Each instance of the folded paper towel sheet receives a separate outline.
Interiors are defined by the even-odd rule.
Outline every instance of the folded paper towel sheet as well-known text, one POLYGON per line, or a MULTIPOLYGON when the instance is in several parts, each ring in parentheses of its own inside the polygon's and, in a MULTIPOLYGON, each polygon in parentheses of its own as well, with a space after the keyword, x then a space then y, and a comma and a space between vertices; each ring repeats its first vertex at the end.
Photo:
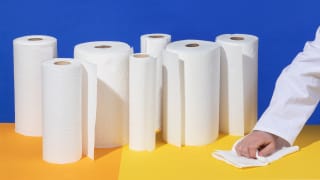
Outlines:
POLYGON ((61 164, 74 162, 80 159, 82 154, 82 121, 81 117, 82 113, 82 108, 81 101, 82 95, 81 91, 82 81, 82 67, 80 62, 70 59, 59 58, 49 61, 45 61, 42 65, 42 75, 43 109, 43 159, 48 162, 61 164))
POLYGON ((287 155, 295 152, 299 150, 299 146, 284 147, 267 157, 263 157, 258 155, 258 151, 256 154, 256 159, 248 158, 241 156, 238 155, 235 149, 237 143, 241 141, 243 139, 240 139, 233 145, 232 150, 228 151, 224 150, 217 150, 212 153, 212 156, 217 159, 225 162, 229 164, 238 168, 245 168, 250 167, 265 166, 287 155))
POLYGON ((95 136, 95 147, 104 148, 117 147, 128 143, 128 106, 129 66, 129 56, 133 51, 126 43, 111 41, 97 41, 95 42, 89 42, 76 45, 74 51, 74 58, 96 65, 97 71, 97 108, 96 113, 95 136))
POLYGON ((156 93, 156 59, 147 54, 140 53, 142 54, 135 54, 130 57, 129 94, 129 149, 138 151, 142 151, 146 150, 150 151, 154 150, 156 141, 155 136, 154 126, 155 122, 154 120, 157 106, 156 102, 157 98, 156 93))
POLYGON ((217 138, 219 126, 219 95, 220 73, 220 46, 213 42, 197 40, 184 40, 175 42, 169 44, 164 52, 163 67, 164 65, 163 78, 163 106, 164 128, 163 132, 164 138, 168 143, 178 146, 185 145, 189 145, 193 146, 209 144, 217 138))
POLYGON ((161 112, 162 106, 162 53, 163 51, 166 47, 168 43, 170 43, 171 39, 171 35, 167 34, 158 33, 155 33, 151 34, 145 34, 140 37, 141 45, 141 52, 149 54, 151 56, 156 58, 157 64, 156 74, 157 78, 156 80, 157 84, 156 93, 157 98, 156 101, 157 109, 156 107, 155 127, 156 131, 157 131, 161 130, 162 122, 161 112))
POLYGON ((221 132, 233 135, 243 135, 251 131, 257 120, 257 92, 258 70, 258 39, 256 36, 243 34, 224 34, 216 37, 216 42, 220 44, 222 48, 221 55, 221 75, 220 122, 220 130, 221 132))
POLYGON ((42 118, 41 75, 41 63, 48 60, 55 58, 57 55, 57 42, 56 38, 50 36, 38 35, 32 35, 28 36, 25 36, 14 39, 13 43, 14 59, 14 69, 15 113, 15 131, 23 135, 30 136, 42 136, 42 118))

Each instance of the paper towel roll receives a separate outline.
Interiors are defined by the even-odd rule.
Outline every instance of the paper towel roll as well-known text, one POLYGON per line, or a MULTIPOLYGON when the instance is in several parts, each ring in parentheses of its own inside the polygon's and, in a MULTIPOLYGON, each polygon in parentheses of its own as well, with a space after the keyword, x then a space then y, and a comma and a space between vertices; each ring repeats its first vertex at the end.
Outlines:
POLYGON ((80 62, 75 60, 69 59, 58 58, 50 61, 45 61, 42 65, 42 71, 43 79, 42 77, 43 105, 43 159, 48 162, 61 164, 74 162, 80 159, 82 154, 82 137, 81 116, 82 112, 81 97, 82 68, 80 62))
POLYGON ((126 43, 109 41, 98 41, 96 42, 89 42, 80 44, 75 46, 74 53, 75 59, 81 59, 81 61, 85 61, 97 65, 97 71, 98 84, 97 91, 97 109, 96 118, 95 141, 96 147, 106 148, 107 147, 114 147, 126 144, 128 141, 128 91, 129 79, 128 75, 129 71, 129 56, 132 52, 132 50, 126 43))
POLYGON ((140 53, 142 54, 135 54, 130 57, 129 92, 129 149, 134 150, 140 151, 147 150, 152 151, 155 147, 155 135, 154 126, 155 122, 154 120, 157 106, 156 103, 156 59, 147 54, 140 53))
POLYGON ((220 66, 220 47, 215 43, 207 41, 195 40, 185 40, 170 43, 166 49, 164 61, 164 106, 165 132, 164 137, 168 142, 178 146, 185 145, 204 145, 210 143, 216 139, 218 135, 219 117, 219 100, 220 66))
POLYGON ((14 39, 13 43, 14 59, 14 68, 15 112, 15 131, 18 133, 29 136, 42 136, 42 110, 41 87, 41 63, 47 60, 54 59, 57 55, 57 40, 53 37, 41 35, 31 35, 29 36, 25 36, 14 39))
POLYGON ((146 53, 157 59, 157 75, 156 73, 157 78, 156 83, 157 81, 157 86, 156 90, 157 98, 156 102, 157 108, 156 107, 155 127, 157 131, 160 130, 162 125, 161 120, 161 113, 162 101, 161 103, 162 97, 162 53, 163 51, 171 40, 171 36, 168 34, 153 33, 155 34, 147 34, 143 35, 140 37, 141 41, 141 51, 142 53, 146 53))
POLYGON ((223 133, 227 133, 233 135, 243 135, 251 131, 257 120, 257 89, 258 67, 258 39, 256 36, 243 34, 226 34, 216 37, 216 42, 222 46, 221 63, 221 74, 220 121, 220 129, 223 133))

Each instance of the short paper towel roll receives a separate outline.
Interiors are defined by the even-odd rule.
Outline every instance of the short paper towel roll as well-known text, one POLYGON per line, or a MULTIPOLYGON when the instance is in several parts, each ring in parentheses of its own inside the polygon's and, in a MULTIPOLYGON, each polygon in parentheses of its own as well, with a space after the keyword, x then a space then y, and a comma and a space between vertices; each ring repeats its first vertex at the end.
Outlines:
POLYGON ((156 71, 157 71, 156 77, 157 75, 156 82, 157 82, 156 87, 157 85, 156 92, 157 96, 156 103, 157 107, 156 109, 155 126, 156 130, 160 130, 161 128, 161 107, 162 101, 161 103, 162 97, 162 53, 163 51, 171 40, 171 36, 168 34, 155 33, 153 34, 146 34, 141 36, 141 51, 142 53, 146 53, 153 57, 155 57, 157 62, 157 67, 156 71))
POLYGON ((29 136, 41 136, 42 132, 42 118, 41 79, 41 63, 47 60, 54 59, 57 55, 57 40, 53 37, 41 35, 31 35, 17 38, 13 41, 14 59, 14 69, 15 103, 15 131, 18 133, 29 136))
POLYGON ((170 143, 178 146, 185 145, 204 145, 210 143, 216 139, 218 135, 219 109, 219 96, 220 62, 220 47, 215 43, 207 41, 195 40, 184 40, 171 43, 168 45, 164 54, 164 73, 163 77, 164 89, 164 138, 170 143))
POLYGON ((89 42, 80 44, 76 46, 75 45, 74 54, 75 59, 79 59, 95 65, 97 66, 97 76, 98 80, 97 97, 97 105, 96 122, 95 139, 96 147, 106 148, 124 145, 128 142, 128 91, 129 79, 128 75, 129 71, 129 56, 132 52, 132 50, 126 43, 109 41, 98 41, 96 42, 89 42))
POLYGON ((221 63, 221 74, 220 121, 220 131, 233 135, 243 135, 251 131, 257 120, 257 94, 258 60, 258 39, 256 36, 243 34, 226 34, 216 37, 216 41, 222 46, 221 63))
POLYGON ((146 54, 135 54, 130 57, 130 62, 129 103, 129 149, 140 151, 147 150, 152 151, 155 147, 155 133, 154 129, 156 108, 157 108, 156 101, 156 59, 146 54))
POLYGON ((81 108, 82 110, 81 101, 81 74, 82 70, 80 62, 73 60, 60 58, 44 62, 42 66, 43 77, 42 81, 43 95, 43 159, 48 162, 61 164, 74 162, 80 159, 82 154, 82 145, 81 108))

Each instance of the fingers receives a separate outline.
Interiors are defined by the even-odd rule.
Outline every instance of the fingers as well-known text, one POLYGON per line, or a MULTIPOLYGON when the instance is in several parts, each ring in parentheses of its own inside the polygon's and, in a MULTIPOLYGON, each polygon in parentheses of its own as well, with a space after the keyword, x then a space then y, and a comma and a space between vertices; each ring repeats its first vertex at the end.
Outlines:
POLYGON ((248 145, 245 140, 244 142, 240 142, 236 147, 236 149, 235 147, 237 153, 239 154, 237 155, 243 156, 249 158, 256 158, 256 153, 259 147, 259 144, 252 144, 248 145))
POLYGON ((256 158, 256 153, 258 150, 260 145, 258 144, 252 144, 254 145, 250 145, 248 146, 249 154, 249 158, 256 158))
POLYGON ((249 158, 256 158, 256 152, 259 151, 259 155, 263 156, 267 156, 271 154, 275 151, 276 147, 276 137, 273 135, 266 132, 258 131, 254 131, 243 139, 243 140, 236 145, 235 149, 238 154, 238 155, 243 156, 249 158))
POLYGON ((240 156, 249 157, 249 152, 247 148, 244 147, 246 146, 242 146, 240 142, 239 144, 237 144, 236 148, 235 148, 238 155, 240 156))
POLYGON ((237 153, 239 154, 237 155, 243 156, 249 158, 256 158, 256 152, 259 146, 258 144, 252 144, 248 145, 247 143, 248 141, 244 139, 245 140, 243 140, 239 143, 238 144, 235 148, 237 153))
POLYGON ((276 145, 275 143, 271 143, 265 146, 265 147, 260 150, 258 154, 260 155, 258 156, 263 156, 263 157, 271 155, 275 150, 276 149, 276 145))

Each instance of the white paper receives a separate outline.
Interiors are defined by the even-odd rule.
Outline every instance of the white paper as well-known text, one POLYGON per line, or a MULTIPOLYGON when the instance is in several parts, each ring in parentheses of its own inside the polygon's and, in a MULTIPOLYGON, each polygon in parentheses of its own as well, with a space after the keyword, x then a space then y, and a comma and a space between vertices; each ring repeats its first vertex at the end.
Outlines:
POLYGON ((156 90, 157 98, 156 102, 157 108, 156 107, 155 127, 156 131, 162 130, 161 129, 162 124, 161 121, 162 121, 161 114, 162 101, 161 103, 162 97, 162 53, 163 51, 171 40, 171 36, 168 34, 155 33, 151 34, 145 34, 140 37, 141 41, 141 51, 142 53, 146 53, 156 58, 157 62, 157 68, 156 70, 157 74, 157 78, 156 83, 157 81, 157 86, 156 90))
POLYGON ((95 132, 95 147, 104 148, 115 147, 127 144, 128 140, 128 91, 129 79, 128 75, 129 71, 129 56, 132 52, 132 50, 126 43, 110 41, 99 41, 95 42, 82 43, 76 46, 75 45, 74 54, 75 59, 80 59, 89 63, 97 65, 97 106, 95 132))
POLYGON ((15 131, 23 135, 30 136, 42 136, 42 117, 41 78, 41 63, 47 60, 54 59, 57 55, 57 40, 53 37, 41 35, 31 35, 17 38, 13 41, 14 61, 14 69, 15 103, 15 131))
POLYGON ((239 156, 236 151, 235 149, 236 145, 243 139, 240 139, 233 145, 232 150, 227 151, 225 150, 217 150, 212 153, 212 156, 217 159, 226 162, 226 163, 238 168, 256 167, 261 166, 265 166, 287 155, 295 152, 299 150, 299 147, 297 146, 284 147, 278 150, 269 156, 265 157, 259 156, 257 151, 256 155, 256 159, 251 158, 247 158, 243 156, 239 156))
POLYGON ((251 131, 257 120, 257 88, 258 66, 258 38, 252 35, 238 34, 225 34, 217 37, 216 40, 222 47, 221 60, 221 83, 220 128, 221 132, 233 135, 243 135, 251 131))
POLYGON ((156 59, 146 54, 135 54, 130 57, 129 92, 129 149, 138 151, 142 151, 146 150, 150 151, 154 150, 156 141, 155 136, 156 132, 154 130, 156 108, 158 107, 156 103, 157 98, 156 93, 156 59))
POLYGON ((219 96, 220 74, 220 48, 216 43, 207 41, 195 40, 184 40, 172 43, 167 46, 166 51, 178 55, 176 56, 179 61, 180 70, 174 69, 167 68, 167 59, 164 59, 164 65, 165 71, 172 70, 176 72, 164 72, 167 76, 164 80, 164 85, 166 93, 171 93, 175 92, 178 94, 174 95, 166 94, 164 98, 174 97, 174 101, 169 99, 164 100, 165 118, 166 123, 165 138, 170 144, 171 140, 166 138, 169 138, 168 134, 175 134, 174 137, 181 137, 180 144, 195 146, 208 144, 214 141, 218 137, 219 115, 219 96), (181 111, 170 111, 169 106, 179 106, 179 104, 169 105, 170 101, 180 102, 181 107, 173 107, 173 108, 181 111), (181 128, 174 129, 176 128, 168 127, 172 124, 181 124, 181 128), (173 82, 170 84, 176 84, 172 86, 167 82, 169 79, 178 80, 177 82, 173 82), (171 119, 167 117, 176 117, 180 115, 181 119, 171 119), (176 75, 180 71, 180 77, 169 76, 171 74, 176 75), (178 92, 176 88, 181 88, 178 92), (172 121, 176 121, 178 123, 172 123, 172 121), (181 136, 177 134, 181 132, 181 136))
POLYGON ((82 84, 82 67, 79 61, 77 61, 70 59, 64 59, 60 58, 49 61, 45 61, 42 65, 42 78, 43 122, 43 159, 48 162, 61 164, 74 162, 80 160, 82 153, 82 121, 81 113, 82 107, 81 100, 82 94, 81 90, 82 84))
POLYGON ((96 113, 97 107, 97 66, 94 64, 87 62, 84 60, 80 60, 83 68, 82 69, 82 136, 83 150, 83 154, 88 156, 90 159, 94 159, 95 136, 96 113))

